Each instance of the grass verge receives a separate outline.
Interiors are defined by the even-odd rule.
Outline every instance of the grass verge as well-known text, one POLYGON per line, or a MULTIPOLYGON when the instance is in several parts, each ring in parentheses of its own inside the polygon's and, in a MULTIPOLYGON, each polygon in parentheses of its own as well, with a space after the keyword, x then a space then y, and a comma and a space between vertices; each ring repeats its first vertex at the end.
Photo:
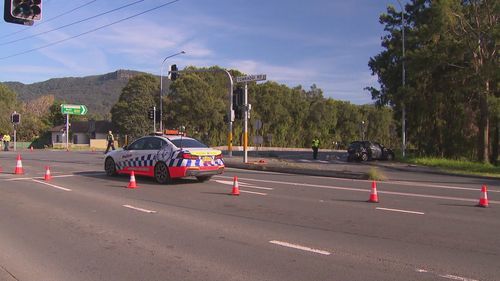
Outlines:
POLYGON ((382 181, 386 180, 385 174, 384 176, 376 167, 371 167, 368 172, 368 178, 369 180, 382 181))
POLYGON ((412 164, 434 167, 439 168, 445 171, 458 174, 476 175, 483 176, 496 177, 500 178, 500 166, 495 166, 491 164, 487 164, 483 163, 467 161, 463 160, 453 160, 441 158, 422 157, 420 158, 408 158, 405 162, 412 164))

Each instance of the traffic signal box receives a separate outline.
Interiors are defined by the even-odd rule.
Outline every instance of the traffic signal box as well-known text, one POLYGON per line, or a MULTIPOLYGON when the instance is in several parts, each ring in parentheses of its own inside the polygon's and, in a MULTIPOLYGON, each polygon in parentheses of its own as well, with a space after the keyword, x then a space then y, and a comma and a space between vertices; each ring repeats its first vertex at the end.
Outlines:
POLYGON ((18 113, 13 113, 11 116, 11 122, 14 124, 19 124, 20 122, 20 114, 18 113))
POLYGON ((42 14, 42 0, 4 0, 4 21, 12 23, 26 25, 33 25, 33 21, 41 20, 42 14))
POLYGON ((148 112, 148 117, 150 120, 154 120, 155 118, 154 119, 155 115, 155 111, 154 108, 150 108, 148 112))
POLYGON ((169 75, 171 81, 175 81, 179 76, 178 72, 177 74, 178 69, 176 64, 174 64, 170 66, 170 70, 169 75))
POLYGON ((240 87, 236 87, 233 92, 233 108, 235 115, 235 119, 243 119, 244 96, 244 89, 240 87))

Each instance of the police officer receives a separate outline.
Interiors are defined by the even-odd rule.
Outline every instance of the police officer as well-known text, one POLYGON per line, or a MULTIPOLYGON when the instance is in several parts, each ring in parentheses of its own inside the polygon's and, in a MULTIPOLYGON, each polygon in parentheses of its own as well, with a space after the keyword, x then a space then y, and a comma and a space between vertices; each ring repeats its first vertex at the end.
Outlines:
POLYGON ((320 147, 320 142, 318 138, 316 136, 312 141, 313 156, 313 160, 314 159, 316 160, 318 155, 319 145, 320 147))
POLYGON ((4 151, 9 151, 9 144, 11 140, 11 138, 9 134, 5 134, 5 136, 4 134, 2 140, 4 144, 4 151))
POLYGON ((111 130, 109 132, 108 130, 107 141, 107 147, 105 153, 106 154, 109 150, 111 146, 112 150, 115 150, 114 143, 114 137, 111 130))

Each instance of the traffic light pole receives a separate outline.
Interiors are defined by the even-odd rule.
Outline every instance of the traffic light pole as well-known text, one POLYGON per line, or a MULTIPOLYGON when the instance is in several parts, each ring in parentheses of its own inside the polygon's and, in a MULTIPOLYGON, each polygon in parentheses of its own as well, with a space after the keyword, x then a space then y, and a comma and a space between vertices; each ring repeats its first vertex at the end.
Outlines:
POLYGON ((156 132, 156 106, 153 107, 153 113, 154 111, 153 116, 153 128, 154 128, 153 132, 156 132))
POLYGON ((66 149, 68 152, 69 148, 69 114, 66 114, 66 149))
POLYGON ((248 112, 249 114, 248 107, 248 84, 249 83, 245 82, 244 95, 244 134, 243 141, 244 157, 243 162, 246 163, 248 162, 248 112))
POLYGON ((14 124, 14 132, 13 136, 14 142, 14 150, 15 152, 17 147, 16 140, 16 127, 14 124))

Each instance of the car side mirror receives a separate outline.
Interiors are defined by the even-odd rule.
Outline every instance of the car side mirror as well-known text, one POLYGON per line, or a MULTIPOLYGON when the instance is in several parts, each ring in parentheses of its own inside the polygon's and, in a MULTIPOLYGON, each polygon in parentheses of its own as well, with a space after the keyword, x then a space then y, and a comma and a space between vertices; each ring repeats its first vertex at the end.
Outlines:
POLYGON ((129 149, 127 145, 126 144, 123 148, 123 150, 128 150, 129 149))

